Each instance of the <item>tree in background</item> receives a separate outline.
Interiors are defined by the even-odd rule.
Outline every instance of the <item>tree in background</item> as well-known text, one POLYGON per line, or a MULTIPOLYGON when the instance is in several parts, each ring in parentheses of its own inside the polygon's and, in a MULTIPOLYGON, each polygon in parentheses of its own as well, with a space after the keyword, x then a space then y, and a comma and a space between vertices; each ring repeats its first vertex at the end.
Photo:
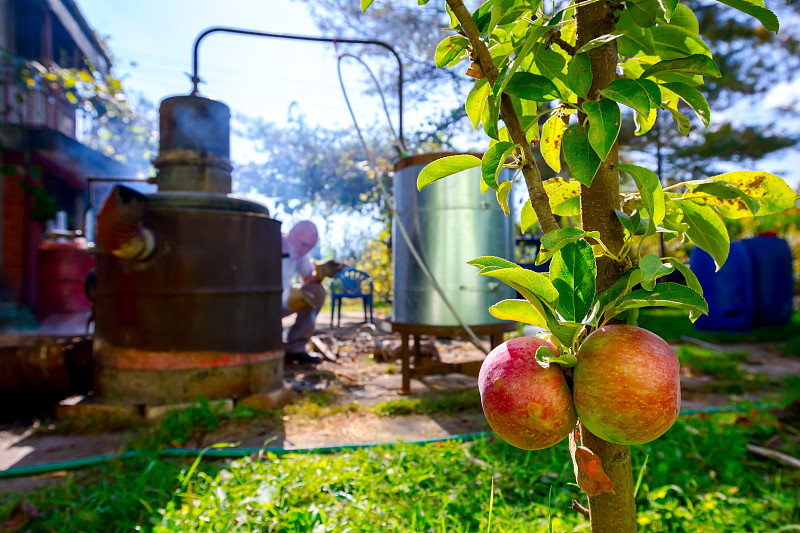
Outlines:
POLYGON ((79 134, 79 141, 107 156, 145 172, 150 170, 152 159, 156 156, 158 140, 157 115, 154 104, 141 97, 132 99, 124 91, 120 80, 110 74, 104 76, 87 64, 87 69, 62 68, 55 65, 46 66, 36 61, 25 61, 6 56, 1 60, 13 69, 12 83, 24 91, 32 91, 47 87, 61 90, 67 99, 84 117, 84 129, 79 134))
MULTIPOLYGON (((620 141, 623 157, 639 158, 643 156, 654 161, 661 179, 666 184, 729 170, 729 163, 751 165, 782 150, 796 146, 800 139, 800 130, 788 127, 800 112, 794 101, 765 113, 765 99, 770 91, 795 79, 800 65, 799 47, 800 23, 795 6, 778 6, 776 13, 785 22, 779 34, 766 31, 759 21, 733 11, 718 3, 690 1, 685 4, 697 15, 697 23, 687 16, 683 24, 699 29, 699 33, 708 44, 724 76, 710 81, 706 95, 713 120, 691 113, 686 114, 690 121, 680 125, 681 136, 658 124, 643 135, 636 135, 632 122, 624 122, 620 141)), ((633 40, 622 37, 619 46, 634 47, 633 40)), ((632 21, 622 20, 630 26, 632 21)))

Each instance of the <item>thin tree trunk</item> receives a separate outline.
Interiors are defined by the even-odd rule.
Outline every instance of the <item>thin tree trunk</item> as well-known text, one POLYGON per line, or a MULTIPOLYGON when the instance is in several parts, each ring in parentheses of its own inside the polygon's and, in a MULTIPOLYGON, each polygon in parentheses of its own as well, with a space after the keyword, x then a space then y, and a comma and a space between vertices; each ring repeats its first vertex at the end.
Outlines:
MULTIPOLYGON (((613 492, 588 497, 592 533, 636 533, 636 510, 634 502, 630 447, 606 442, 581 426, 581 444, 596 453, 600 458, 605 472, 614 484, 613 492)), ((582 224, 584 230, 598 230, 603 241, 610 250, 616 253, 622 248, 624 237, 623 229, 613 210, 620 208, 618 173, 613 167, 617 162, 617 145, 616 142, 606 161, 602 163, 590 187, 582 186, 580 195, 582 224)), ((578 47, 597 37, 610 33, 614 30, 619 2, 614 1, 592 3, 578 8, 576 17, 577 23, 577 43, 578 47)), ((599 91, 617 78, 617 54, 616 41, 588 51, 593 78, 588 98, 596 99, 599 91)), ((604 257, 598 260, 597 291, 604 290, 622 273, 623 265, 604 257)), ((579 118, 582 122, 586 117, 580 114, 579 118)))

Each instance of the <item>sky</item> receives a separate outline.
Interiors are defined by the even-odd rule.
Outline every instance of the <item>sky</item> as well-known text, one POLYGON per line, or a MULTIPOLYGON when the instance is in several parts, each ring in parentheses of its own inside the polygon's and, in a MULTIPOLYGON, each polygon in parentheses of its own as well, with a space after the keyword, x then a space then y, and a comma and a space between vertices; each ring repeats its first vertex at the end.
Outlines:
MULTIPOLYGON (((107 39, 115 58, 114 68, 117 77, 122 77, 125 90, 142 94, 155 103, 167 96, 189 93, 192 45, 197 35, 210 26, 230 26, 270 32, 320 36, 304 4, 287 0, 231 0, 224 2, 212 0, 142 0, 135 2, 112 2, 108 0, 80 0, 79 5, 90 25, 107 39)), ((202 94, 221 100, 230 106, 234 115, 241 113, 279 123, 285 121, 290 105, 295 101, 310 120, 327 126, 352 124, 338 81, 336 55, 333 45, 217 33, 205 38, 200 47, 199 62, 202 94)), ((343 72, 350 96, 358 92, 355 83, 361 75, 356 66, 344 63, 343 72)), ((378 102, 360 100, 359 111, 366 121, 378 116, 378 102)), ((245 146, 237 141, 232 148, 232 159, 239 160, 252 155, 245 146)))

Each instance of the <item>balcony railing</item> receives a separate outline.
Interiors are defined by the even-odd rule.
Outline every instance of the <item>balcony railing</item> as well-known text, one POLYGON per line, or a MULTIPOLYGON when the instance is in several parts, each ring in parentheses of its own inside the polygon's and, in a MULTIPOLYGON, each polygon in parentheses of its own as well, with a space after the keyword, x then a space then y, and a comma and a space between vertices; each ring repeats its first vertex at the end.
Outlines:
POLYGON ((45 86, 29 88, 18 82, 18 76, 13 67, 5 66, 0 66, 0 115, 2 123, 33 127, 43 127, 56 130, 73 139, 76 139, 76 107, 68 101, 63 90, 45 86))

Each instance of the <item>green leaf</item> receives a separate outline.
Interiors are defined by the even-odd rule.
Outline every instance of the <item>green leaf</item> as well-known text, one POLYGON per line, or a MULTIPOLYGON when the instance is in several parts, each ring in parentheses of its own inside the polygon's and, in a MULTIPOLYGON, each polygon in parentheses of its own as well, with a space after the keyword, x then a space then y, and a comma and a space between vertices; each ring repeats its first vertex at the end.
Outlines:
POLYGON ((687 29, 673 24, 659 25, 650 29, 654 40, 656 55, 664 59, 673 59, 696 54, 712 55, 709 47, 699 36, 687 29))
POLYGON ((703 296, 690 288, 679 284, 671 283, 661 283, 652 291, 641 289, 636 290, 616 300, 608 311, 607 318, 611 318, 626 310, 647 307, 670 307, 684 309, 700 313, 708 313, 708 306, 703 296))
POLYGON ((558 302, 558 293, 553 286, 547 277, 541 274, 515 265, 515 268, 502 268, 490 270, 485 269, 478 274, 480 275, 493 277, 511 286, 520 292, 524 297, 530 301, 529 295, 534 296, 541 301, 553 307, 558 302))
POLYGON ((550 80, 543 76, 526 72, 515 72, 506 86, 505 93, 513 95, 522 99, 545 102, 561 98, 561 94, 555 84, 550 80))
POLYGON ((760 0, 719 0, 721 3, 750 15, 760 21, 766 30, 778 33, 779 28, 779 21, 777 17, 773 12, 766 8, 764 2, 760 0))
POLYGON ((498 23, 506 14, 506 13, 514 8, 515 0, 493 0, 491 8, 491 14, 489 26, 484 30, 490 35, 491 33, 498 23))
MULTIPOLYGON (((620 78, 610 83, 606 88, 599 91, 602 95, 629 107, 647 116, 652 108, 651 100, 655 95, 660 93, 656 84, 649 80, 620 78)), ((660 106, 660 100, 657 105, 660 106)))
POLYGON ((683 275, 688 287, 692 289, 701 295, 703 295, 703 289, 697 277, 687 264, 685 264, 677 258, 672 257, 663 258, 674 267, 683 275))
POLYGON ((791 208, 799 197, 786 182, 776 175, 758 171, 737 171, 712 177, 708 179, 724 181, 738 188, 741 192, 754 200, 758 203, 758 215, 765 215, 777 213, 791 208))
POLYGON ((563 141, 565 159, 570 169, 571 174, 577 181, 586 186, 589 187, 601 164, 601 160, 590 144, 586 130, 582 125, 575 124, 569 127, 564 134, 563 141))
POLYGON ((596 293, 595 287, 596 269, 596 264, 591 245, 584 240, 578 240, 561 247, 553 256, 549 266, 550 280, 559 295, 557 311, 564 320, 572 322, 581 322, 593 306, 596 293))
POLYGON ((627 10, 622 13, 616 28, 624 34, 618 40, 618 52, 623 56, 632 58, 643 55, 651 56, 655 54, 655 46, 651 31, 647 28, 643 28, 634 22, 627 10))
POLYGON ((536 265, 541 265, 547 261, 557 252, 563 247, 584 238, 594 238, 599 240, 599 232, 595 231, 590 232, 586 232, 580 228, 568 226, 557 230, 554 230, 544 234, 541 239, 541 248, 535 262, 536 265))
POLYGON ((664 72, 674 71, 705 76, 710 76, 716 78, 720 78, 721 74, 714 60, 706 55, 702 54, 694 54, 687 57, 673 59, 663 60, 648 68, 642 73, 641 78, 645 78, 657 75, 664 72))
POLYGON ((560 355, 556 355, 551 349, 544 346, 540 346, 535 353, 535 358, 540 365, 545 368, 549 368, 550 364, 555 363, 565 367, 574 367, 577 363, 577 357, 573 354, 566 351, 560 355))
POLYGON ((588 141, 601 160, 605 160, 618 136, 621 126, 621 114, 618 104, 610 99, 602 98, 597 101, 584 101, 583 108, 589 120, 588 141))
POLYGON ((669 23, 675 11, 675 10, 679 4, 679 0, 659 0, 659 4, 664 13, 664 19, 669 23))
POLYGON ((500 98, 489 94, 487 97, 487 103, 484 107, 481 117, 481 121, 483 124, 484 132, 493 139, 499 140, 498 124, 500 108, 500 98))
POLYGON ((489 313, 494 317, 500 320, 507 320, 521 322, 527 324, 531 324, 542 328, 547 329, 547 324, 545 319, 528 300, 508 299, 499 302, 489 308, 489 313))
POLYGON ((513 181, 504 181, 499 183, 496 195, 498 203, 506 216, 510 216, 510 211, 508 203, 508 197, 512 189, 513 181))
POLYGON ((614 33, 608 34, 600 36, 591 40, 582 46, 577 50, 576 54, 580 54, 614 41, 624 34, 621 32, 616 32, 614 33))
POLYGON ((541 153, 546 163, 557 173, 561 171, 561 152, 562 140, 567 127, 565 123, 561 118, 559 114, 554 114, 544 124, 542 130, 542 136, 540 144, 541 153))
POLYGON ((665 202, 663 189, 657 175, 648 169, 639 166, 627 164, 619 164, 614 167, 629 174, 633 178, 641 195, 642 200, 653 224, 658 225, 663 221, 665 214, 665 202))
POLYGON ((417 184, 418 190, 420 190, 437 180, 481 165, 481 159, 471 155, 465 154, 461 155, 449 156, 435 160, 422 169, 418 177, 417 184))
POLYGON ((446 38, 439 43, 435 52, 435 63, 438 69, 450 64, 450 62, 459 57, 466 49, 469 44, 469 40, 459 35, 455 35, 446 38))
POLYGON ((470 265, 478 267, 482 270, 488 269, 505 268, 518 268, 519 266, 512 262, 502 258, 493 256, 482 256, 466 262, 470 265))
POLYGON ((669 111, 671 114, 679 132, 685 136, 688 136, 691 130, 691 122, 684 114, 679 111, 677 106, 679 98, 678 96, 668 89, 662 86, 662 94, 666 93, 661 107, 669 111))
POLYGON ((724 217, 735 219, 752 216, 758 212, 759 206, 753 199, 737 187, 725 181, 711 178, 704 180, 694 180, 680 183, 690 188, 683 198, 702 198, 707 200, 703 204, 716 207, 724 217))
MULTIPOLYGON (((597 325, 597 319, 602 318, 615 304, 621 297, 629 293, 633 287, 641 282, 642 274, 639 268, 633 270, 629 270, 620 275, 612 284, 610 287, 598 295, 598 302, 597 307, 600 311, 596 314, 596 318, 590 325, 597 325)), ((607 321, 611 316, 605 318, 607 321)))
POLYGON ((635 209, 631 215, 629 215, 619 210, 615 210, 615 213, 623 226, 632 236, 644 235, 648 233, 648 228, 650 221, 650 219, 646 217, 642 217, 638 209, 635 209))
POLYGON ((540 51, 536 56, 534 60, 534 65, 536 72, 550 79, 559 89, 563 95, 568 95, 567 74, 567 65, 565 57, 555 51, 546 49, 540 51))
POLYGON ((475 130, 476 130, 481 120, 481 116, 491 89, 486 78, 483 78, 475 83, 467 97, 465 107, 466 112, 475 130))
POLYGON ((677 4, 677 5, 673 14, 668 21, 671 25, 678 26, 688 30, 695 35, 699 35, 699 23, 696 16, 692 10, 692 9, 682 4, 677 4))
POLYGON ((696 114, 707 128, 710 122, 710 110, 707 101, 700 91, 690 85, 680 82, 671 82, 662 84, 666 88, 675 93, 694 110, 696 114))
POLYGON ((683 212, 685 222, 688 226, 686 234, 696 245, 710 254, 714 260, 718 270, 724 265, 729 253, 730 244, 728 232, 718 213, 711 207, 699 205, 690 200, 679 200, 679 205, 683 212))
POLYGON ((649 28, 654 26, 657 17, 660 10, 660 6, 658 0, 634 0, 627 3, 626 6, 633 20, 640 26, 644 28, 649 28))
POLYGON ((361 7, 362 13, 366 12, 367 8, 372 4, 373 0, 361 0, 361 7))
MULTIPOLYGON (((517 44, 514 48, 515 59, 508 71, 516 74, 520 66, 525 60, 530 60, 531 53, 533 49, 537 44, 541 44, 540 39, 553 30, 549 27, 542 26, 538 18, 528 29, 525 35, 521 41, 522 45, 517 44)), ((505 91, 506 85, 510 81, 511 77, 505 77, 496 89, 496 95, 505 91)), ((533 59, 538 55, 534 52, 533 59)), ((495 85, 498 85, 496 81, 495 85)))
POLYGON ((671 266, 665 265, 659 257, 654 254, 647 254, 639 260, 639 268, 642 273, 642 279, 641 284, 644 289, 650 291, 654 289, 658 278, 671 273, 675 269, 671 266))
MULTIPOLYGON (((678 259, 673 257, 663 258, 679 271, 683 276, 688 287, 702 296, 703 294, 703 289, 697 277, 689 267, 678 259)), ((690 310, 690 318, 691 322, 696 321, 703 314, 697 310, 690 310)))
POLYGON ((583 53, 578 53, 569 61, 567 79, 569 88, 582 98, 586 98, 592 81, 592 74, 590 64, 590 60, 587 54, 583 53))
POLYGON ((511 142, 500 141, 492 144, 486 151, 483 156, 481 163, 481 172, 483 181, 491 188, 498 190, 497 178, 507 158, 514 152, 516 145, 511 142))

